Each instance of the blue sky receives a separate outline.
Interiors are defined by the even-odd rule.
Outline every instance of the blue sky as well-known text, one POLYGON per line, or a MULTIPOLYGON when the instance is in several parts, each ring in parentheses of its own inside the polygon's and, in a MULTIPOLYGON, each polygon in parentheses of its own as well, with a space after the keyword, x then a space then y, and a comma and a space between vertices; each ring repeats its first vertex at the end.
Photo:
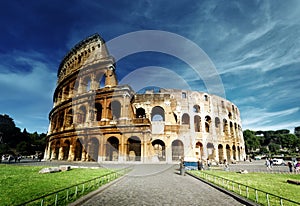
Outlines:
MULTIPOLYGON (((300 8, 300 1, 295 0, 281 1, 236 1, 232 0, 224 1, 157 1, 84 1, 74 0, 70 1, 50 0, 41 1, 35 0, 19 0, 17 1, 1 1, 0 12, 0 113, 10 115, 21 129, 25 128, 29 131, 47 132, 49 122, 48 115, 52 107, 52 98, 56 83, 56 78, 58 67, 63 57, 75 44, 94 33, 98 33, 107 41, 127 33, 143 30, 159 30, 175 33, 195 43, 209 56, 222 80, 227 99, 231 101, 239 107, 241 114, 243 129, 262 130, 269 130, 290 129, 292 133, 295 126, 300 126, 300 22, 299 18, 300 8)), ((117 74, 120 80, 134 69, 155 66, 167 68, 184 77, 189 83, 192 89, 206 91, 202 81, 188 78, 193 76, 187 65, 172 56, 155 52, 145 52, 131 55, 117 62, 117 74)))

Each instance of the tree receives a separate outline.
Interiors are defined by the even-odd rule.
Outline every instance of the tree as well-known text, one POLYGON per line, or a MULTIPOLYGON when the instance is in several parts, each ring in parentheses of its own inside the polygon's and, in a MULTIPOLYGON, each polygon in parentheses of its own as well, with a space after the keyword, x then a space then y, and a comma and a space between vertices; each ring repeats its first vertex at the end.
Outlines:
POLYGON ((249 153, 259 148, 260 146, 260 144, 259 137, 255 135, 255 132, 250 130, 245 130, 243 133, 244 138, 245 142, 245 145, 247 153, 249 153))

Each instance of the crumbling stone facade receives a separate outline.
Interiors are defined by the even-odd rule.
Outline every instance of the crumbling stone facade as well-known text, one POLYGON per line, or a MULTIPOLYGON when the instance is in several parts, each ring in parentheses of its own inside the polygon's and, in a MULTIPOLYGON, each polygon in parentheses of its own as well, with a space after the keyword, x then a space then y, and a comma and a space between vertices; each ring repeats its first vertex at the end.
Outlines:
POLYGON ((128 85, 118 85, 115 69, 114 58, 110 56, 102 38, 97 33, 77 44, 64 58, 59 67, 57 85, 53 98, 54 104, 49 116, 50 122, 45 155, 45 159, 57 160, 80 161, 113 162, 137 162, 148 163, 165 162, 170 163, 178 161, 181 157, 198 159, 219 162, 245 160, 245 150, 239 110, 234 104, 223 98, 205 93, 195 91, 168 89, 162 89, 158 91, 148 90, 142 94, 138 94, 128 85))

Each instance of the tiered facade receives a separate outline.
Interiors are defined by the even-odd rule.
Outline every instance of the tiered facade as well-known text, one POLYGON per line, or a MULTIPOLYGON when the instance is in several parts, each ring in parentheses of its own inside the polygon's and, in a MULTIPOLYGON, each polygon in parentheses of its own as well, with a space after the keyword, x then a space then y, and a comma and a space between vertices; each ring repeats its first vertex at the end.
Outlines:
POLYGON ((165 162, 170 163, 178 161, 181 157, 222 162, 226 159, 228 162, 244 160, 245 156, 245 150, 240 115, 238 108, 228 100, 217 96, 195 91, 168 89, 162 89, 158 91, 148 90, 142 94, 138 94, 128 85, 118 85, 115 68, 114 58, 110 56, 102 38, 96 34, 77 44, 64 58, 59 67, 57 85, 54 95, 54 105, 49 115, 50 123, 48 133, 47 145, 45 153, 45 159, 57 160, 111 162, 137 162, 148 163, 165 162))

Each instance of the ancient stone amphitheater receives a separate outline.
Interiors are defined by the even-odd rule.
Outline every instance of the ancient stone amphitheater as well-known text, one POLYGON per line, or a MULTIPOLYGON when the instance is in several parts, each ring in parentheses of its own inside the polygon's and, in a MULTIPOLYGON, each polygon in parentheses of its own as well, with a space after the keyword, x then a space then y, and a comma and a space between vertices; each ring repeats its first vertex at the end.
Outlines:
POLYGON ((195 91, 171 89, 147 90, 143 93, 137 93, 128 85, 118 85, 115 69, 114 59, 109 53, 102 38, 96 34, 76 44, 63 59, 59 67, 57 85, 53 98, 54 105, 49 115, 50 123, 48 132, 47 145, 45 152, 45 159, 50 160, 86 161, 107 162, 131 162, 154 163, 161 162, 170 163, 178 161, 182 157, 189 159, 193 159, 216 162, 245 160, 245 150, 239 110, 234 104, 223 98, 205 93, 195 91))

